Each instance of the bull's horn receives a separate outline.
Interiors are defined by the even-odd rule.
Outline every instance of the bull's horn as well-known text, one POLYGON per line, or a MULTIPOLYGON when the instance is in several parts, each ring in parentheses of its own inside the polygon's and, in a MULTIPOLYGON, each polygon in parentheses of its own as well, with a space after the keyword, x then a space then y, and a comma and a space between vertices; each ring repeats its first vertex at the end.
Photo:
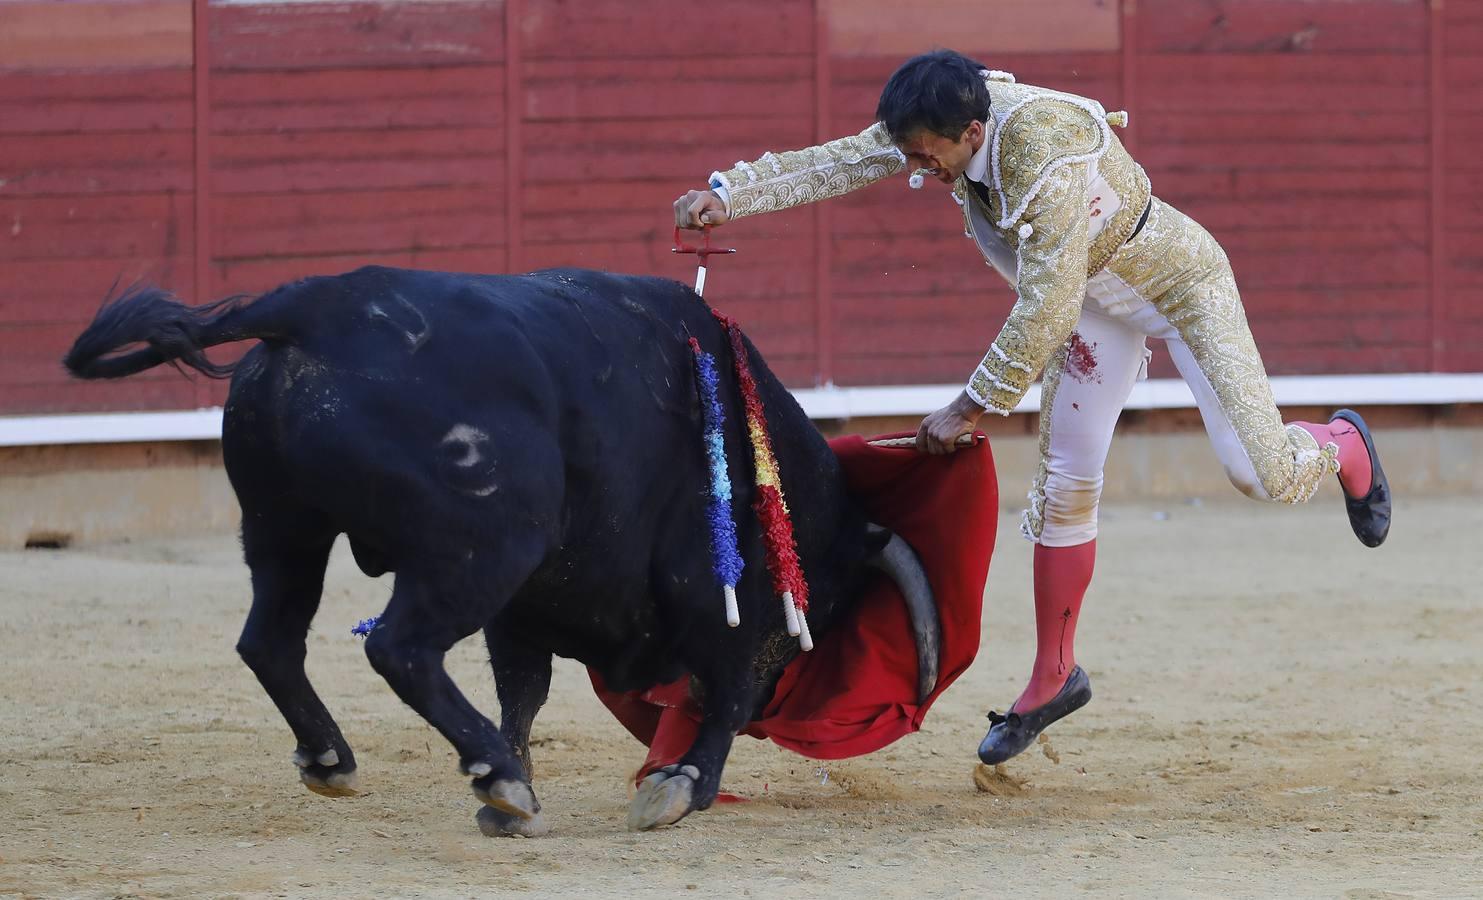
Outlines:
POLYGON ((905 600, 911 621, 918 662, 918 702, 926 700, 936 686, 939 677, 941 638, 941 624, 931 586, 920 561, 913 549, 899 536, 893 534, 880 552, 868 560, 869 565, 886 573, 896 582, 905 600))

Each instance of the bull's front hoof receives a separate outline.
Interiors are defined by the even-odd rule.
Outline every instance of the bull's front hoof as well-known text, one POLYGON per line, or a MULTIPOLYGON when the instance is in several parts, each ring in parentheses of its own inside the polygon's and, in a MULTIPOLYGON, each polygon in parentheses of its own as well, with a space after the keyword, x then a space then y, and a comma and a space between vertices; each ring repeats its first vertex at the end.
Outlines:
POLYGON ((508 836, 529 837, 545 836, 551 829, 540 812, 528 818, 524 818, 502 812, 494 807, 486 805, 481 807, 476 814, 476 821, 481 832, 487 837, 504 837, 508 836))
POLYGON ((636 831, 647 830, 677 822, 692 811, 700 774, 697 768, 689 765, 681 766, 672 765, 655 772, 642 781, 631 804, 627 820, 628 829, 636 831))
POLYGON ((356 767, 353 759, 342 760, 336 750, 330 749, 315 755, 301 748, 292 757, 299 770, 301 782, 311 791, 322 796, 337 798, 356 796, 360 793, 356 767))
POLYGON ((509 816, 527 821, 535 818, 540 811, 541 807, 529 785, 521 781, 507 779, 495 780, 488 776, 475 779, 471 785, 474 793, 484 804, 509 816))

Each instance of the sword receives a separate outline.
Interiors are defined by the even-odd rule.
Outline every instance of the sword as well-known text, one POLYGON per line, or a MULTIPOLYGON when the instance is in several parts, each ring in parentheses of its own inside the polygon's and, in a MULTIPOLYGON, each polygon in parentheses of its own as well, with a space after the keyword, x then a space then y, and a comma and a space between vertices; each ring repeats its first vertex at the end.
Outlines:
POLYGON ((679 254, 693 254, 697 256, 699 262, 694 290, 698 295, 703 296, 707 272, 707 256, 715 254, 731 254, 737 251, 733 248, 711 247, 711 226, 707 225, 703 227, 703 244, 699 246, 689 246, 683 240, 680 226, 676 226, 674 232, 674 246, 671 252, 679 254))

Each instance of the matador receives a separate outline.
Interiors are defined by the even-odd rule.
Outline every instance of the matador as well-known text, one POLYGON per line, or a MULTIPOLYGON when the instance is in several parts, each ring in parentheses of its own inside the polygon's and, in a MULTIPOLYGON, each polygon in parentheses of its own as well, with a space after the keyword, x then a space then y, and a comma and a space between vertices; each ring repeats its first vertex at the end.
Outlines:
POLYGON ((713 174, 707 190, 689 192, 674 203, 677 225, 696 228, 843 195, 909 169, 913 188, 929 177, 951 186, 965 226, 986 260, 1018 293, 1007 320, 956 400, 922 420, 917 449, 943 454, 987 412, 1008 416, 1040 374, 1040 459, 1019 529, 1032 543, 1037 652, 1029 682, 1005 714, 990 712, 991 726, 978 751, 983 763, 998 764, 1026 749, 1043 729, 1090 701, 1090 681, 1073 654, 1076 625, 1093 570, 1104 464, 1117 419, 1136 381, 1146 375, 1149 337, 1162 340, 1197 404, 1210 440, 1233 486, 1252 499, 1286 503, 1305 503, 1329 475, 1338 475, 1352 529, 1366 546, 1378 546, 1388 534, 1391 506, 1389 488, 1365 421, 1352 410, 1338 410, 1326 423, 1282 422, 1225 253, 1204 227, 1151 193, 1150 180, 1110 128, 1126 124, 1126 113, 1109 113, 1093 99, 1024 84, 947 49, 912 58, 893 74, 882 92, 874 124, 860 133, 803 150, 773 153, 713 174))

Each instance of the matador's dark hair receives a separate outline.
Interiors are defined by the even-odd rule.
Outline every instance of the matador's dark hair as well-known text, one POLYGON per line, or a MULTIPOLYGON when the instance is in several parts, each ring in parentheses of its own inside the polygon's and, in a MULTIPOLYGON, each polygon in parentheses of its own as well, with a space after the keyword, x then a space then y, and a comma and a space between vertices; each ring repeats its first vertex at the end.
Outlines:
POLYGON ((987 67, 955 51, 940 49, 911 58, 898 68, 884 87, 876 111, 876 117, 885 127, 892 140, 898 143, 909 139, 924 130, 956 141, 973 120, 986 121, 990 105, 990 98, 981 73, 987 67))

